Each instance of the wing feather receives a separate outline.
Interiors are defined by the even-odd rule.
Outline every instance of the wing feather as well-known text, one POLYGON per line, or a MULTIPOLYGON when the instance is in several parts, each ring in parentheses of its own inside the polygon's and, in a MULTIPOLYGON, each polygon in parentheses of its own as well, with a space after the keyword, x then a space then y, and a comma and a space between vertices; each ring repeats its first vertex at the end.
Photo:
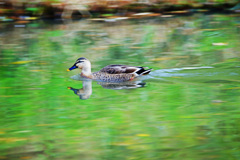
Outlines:
POLYGON ((137 71, 143 67, 125 66, 127 65, 109 65, 105 67, 100 70, 100 72, 105 72, 109 74, 118 74, 127 73, 125 74, 129 73, 133 73, 137 71))

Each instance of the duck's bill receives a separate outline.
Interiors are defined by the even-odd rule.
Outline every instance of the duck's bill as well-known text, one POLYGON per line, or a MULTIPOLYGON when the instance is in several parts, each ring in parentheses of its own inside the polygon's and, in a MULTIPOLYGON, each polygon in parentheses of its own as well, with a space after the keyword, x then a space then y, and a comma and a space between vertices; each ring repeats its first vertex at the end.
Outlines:
POLYGON ((74 64, 71 68, 67 69, 67 71, 70 71, 77 68, 74 64))

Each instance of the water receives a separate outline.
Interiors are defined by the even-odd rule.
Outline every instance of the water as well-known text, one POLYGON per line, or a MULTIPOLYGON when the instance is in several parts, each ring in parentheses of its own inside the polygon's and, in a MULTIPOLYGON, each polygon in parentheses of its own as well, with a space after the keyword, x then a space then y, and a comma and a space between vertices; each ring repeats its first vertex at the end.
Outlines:
POLYGON ((222 160, 231 159, 240 159, 240 129, 239 124, 240 84, 239 73, 240 61, 239 56, 240 20, 238 15, 210 15, 196 14, 191 16, 118 21, 113 23, 98 23, 87 20, 68 22, 53 23, 38 21, 28 24, 24 27, 14 27, 14 24, 3 23, 0 35, 0 49, 1 53, 0 62, 0 116, 0 159, 33 159, 39 160, 52 159, 111 160, 134 159, 138 160, 183 159, 187 160, 214 159, 222 160), (146 66, 154 69, 150 74, 130 83, 105 83, 79 79, 79 70, 65 72, 80 57, 86 57, 92 62, 92 71, 97 71, 108 64, 121 64, 141 66, 146 66))

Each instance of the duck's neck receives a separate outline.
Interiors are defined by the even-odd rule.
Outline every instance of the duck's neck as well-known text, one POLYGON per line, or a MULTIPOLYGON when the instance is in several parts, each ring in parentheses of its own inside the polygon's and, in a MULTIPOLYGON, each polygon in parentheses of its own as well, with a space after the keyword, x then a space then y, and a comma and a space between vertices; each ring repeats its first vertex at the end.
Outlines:
POLYGON ((91 63, 89 62, 90 63, 86 63, 82 69, 81 76, 84 77, 92 79, 91 67, 91 63))

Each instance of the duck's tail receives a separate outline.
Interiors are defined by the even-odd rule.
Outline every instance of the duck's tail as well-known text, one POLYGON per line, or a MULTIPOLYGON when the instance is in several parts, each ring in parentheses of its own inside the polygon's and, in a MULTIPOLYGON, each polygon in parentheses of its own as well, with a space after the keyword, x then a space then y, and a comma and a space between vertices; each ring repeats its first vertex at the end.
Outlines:
POLYGON ((141 69, 136 72, 139 76, 142 75, 146 75, 150 73, 152 69, 148 69, 146 70, 142 67, 141 69))
POLYGON ((141 75, 146 75, 150 73, 152 69, 147 69, 149 70, 145 70, 141 75))

